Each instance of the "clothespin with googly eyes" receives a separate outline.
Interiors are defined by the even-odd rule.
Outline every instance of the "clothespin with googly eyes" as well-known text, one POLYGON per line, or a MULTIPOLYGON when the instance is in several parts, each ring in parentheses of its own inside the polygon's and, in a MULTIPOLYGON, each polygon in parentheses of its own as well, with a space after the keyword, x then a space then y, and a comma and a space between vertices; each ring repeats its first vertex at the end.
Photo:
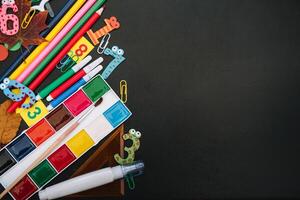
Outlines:
POLYGON ((110 62, 101 75, 103 79, 107 79, 110 75, 125 59, 124 54, 124 50, 119 48, 118 46, 113 46, 112 49, 107 48, 104 50, 104 54, 107 55, 109 55, 115 58, 110 62))
POLYGON ((111 36, 109 33, 105 35, 102 39, 100 45, 99 45, 97 50, 98 54, 101 54, 99 55, 103 54, 103 53, 107 47, 109 43, 109 41, 111 37, 111 36))
POLYGON ((0 83, 0 89, 3 91, 4 95, 11 99, 12 101, 16 101, 17 102, 22 101, 27 95, 29 98, 29 103, 23 103, 21 107, 25 109, 27 109, 31 107, 36 102, 36 98, 34 92, 32 91, 27 87, 15 80, 11 80, 7 78, 6 77, 1 85, 0 83), (16 93, 11 90, 14 89, 19 89, 19 93, 16 93))

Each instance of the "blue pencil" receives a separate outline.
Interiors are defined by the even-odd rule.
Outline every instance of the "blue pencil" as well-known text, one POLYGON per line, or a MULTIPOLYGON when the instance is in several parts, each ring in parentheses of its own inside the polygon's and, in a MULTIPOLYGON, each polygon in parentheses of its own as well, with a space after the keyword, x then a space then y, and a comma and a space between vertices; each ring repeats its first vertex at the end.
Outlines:
MULTIPOLYGON (((48 28, 40 34, 43 37, 47 35, 55 26, 58 22, 72 6, 75 2, 75 0, 69 0, 64 7, 51 21, 48 26, 50 28, 48 28)), ((37 46, 33 46, 33 45, 29 47, 27 51, 26 49, 22 54, 7 70, 1 77, 0 82, 2 82, 4 78, 8 77, 9 74, 14 70, 22 63, 24 58, 28 56, 35 48, 37 46)))
POLYGON ((47 108, 49 111, 56 107, 57 106, 74 93, 82 86, 88 82, 90 80, 98 73, 102 70, 102 66, 100 65, 99 65, 89 73, 82 78, 73 85, 67 90, 55 99, 52 101, 50 103, 47 107, 47 108))

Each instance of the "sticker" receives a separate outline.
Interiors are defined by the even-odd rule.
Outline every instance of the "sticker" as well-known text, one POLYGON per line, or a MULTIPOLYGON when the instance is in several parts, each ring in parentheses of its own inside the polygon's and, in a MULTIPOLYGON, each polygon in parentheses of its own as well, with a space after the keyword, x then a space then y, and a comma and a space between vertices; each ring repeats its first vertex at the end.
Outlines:
POLYGON ((99 39, 104 36, 116 29, 120 28, 120 24, 117 19, 117 18, 113 16, 109 19, 105 19, 106 26, 102 27, 102 28, 95 32, 94 32, 90 29, 87 33, 89 37, 93 43, 95 45, 99 44, 99 39))
POLYGON ((36 99, 35 95, 29 88, 15 80, 11 80, 7 78, 6 77, 1 85, 0 83, 0 89, 3 90, 4 95, 11 99, 12 100, 18 102, 23 100, 26 96, 26 94, 29 98, 29 102, 28 103, 24 102, 21 107, 22 108, 27 109, 31 107, 36 101, 35 99, 36 99), (15 88, 19 89, 19 93, 16 93, 10 90, 13 88, 15 88))
POLYGON ((124 51, 123 49, 119 49, 117 46, 113 46, 112 49, 106 48, 104 52, 105 55, 109 55, 114 57, 114 59, 110 62, 101 75, 103 79, 107 79, 110 75, 125 59, 125 57, 123 57, 124 53, 124 51))
POLYGON ((94 46, 84 37, 82 37, 72 48, 68 54, 76 63, 78 63, 84 59, 94 48, 94 46))
POLYGON ((16 35, 19 30, 19 21, 18 17, 14 14, 7 14, 7 11, 10 7, 14 13, 18 12, 18 8, 14 0, 2 0, 2 6, 0 9, 0 19, 1 17, 0 24, 0 29, 3 34, 11 36, 12 35, 16 35), (9 29, 8 25, 10 21, 12 27, 13 28, 9 29))
POLYGON ((49 111, 47 109, 43 102, 40 100, 39 100, 30 108, 29 109, 25 109, 21 108, 16 110, 16 112, 20 114, 23 119, 29 127, 33 125, 39 121, 41 119, 47 115, 49 111))
POLYGON ((135 159, 135 152, 139 149, 140 145, 140 141, 139 139, 141 138, 141 134, 140 132, 135 130, 136 129, 131 129, 130 128, 129 133, 123 135, 123 137, 124 141, 129 140, 131 140, 132 144, 130 147, 126 147, 125 146, 124 151, 127 152, 127 156, 126 158, 122 158, 119 154, 115 154, 114 157, 117 163, 121 165, 132 164, 135 159))

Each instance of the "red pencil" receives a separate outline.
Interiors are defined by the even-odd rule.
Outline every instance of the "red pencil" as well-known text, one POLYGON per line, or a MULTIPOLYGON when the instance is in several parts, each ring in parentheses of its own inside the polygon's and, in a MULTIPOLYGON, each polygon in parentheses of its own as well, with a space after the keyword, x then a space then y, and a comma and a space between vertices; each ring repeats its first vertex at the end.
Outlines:
MULTIPOLYGON (((56 66, 61 60, 70 50, 76 43, 91 27, 100 17, 103 10, 104 9, 100 9, 94 14, 92 16, 84 25, 81 29, 69 42, 59 53, 48 65, 40 75, 29 85, 29 89, 33 91, 39 86, 44 79, 46 79, 49 74, 54 70, 56 66)), ((11 113, 16 111, 15 110, 22 105, 25 100, 25 98, 21 101, 12 103, 12 105, 8 108, 7 112, 11 113)))

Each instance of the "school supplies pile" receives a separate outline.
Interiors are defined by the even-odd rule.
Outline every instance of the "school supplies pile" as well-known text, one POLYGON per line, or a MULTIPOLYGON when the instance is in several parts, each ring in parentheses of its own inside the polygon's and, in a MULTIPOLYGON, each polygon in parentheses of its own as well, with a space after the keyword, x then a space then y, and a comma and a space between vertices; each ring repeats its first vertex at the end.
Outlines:
POLYGON ((143 161, 135 161, 135 152, 139 149, 141 133, 133 129, 123 136, 124 141, 131 140, 132 145, 124 148, 128 155, 124 158, 122 152, 116 151, 111 157, 118 165, 88 173, 43 190, 47 184, 94 147, 109 144, 106 140, 111 140, 109 135, 126 121, 132 114, 125 104, 128 99, 128 89, 126 80, 120 80, 120 97, 115 93, 106 80, 119 65, 125 61, 124 50, 117 46, 107 47, 112 39, 112 31, 119 29, 121 25, 117 18, 113 16, 100 20, 105 10, 105 0, 68 0, 64 7, 56 13, 51 6, 56 1, 42 0, 2 0, 0 11, 0 49, 3 54, 0 61, 11 55, 7 52, 21 50, 20 54, 1 77, 0 88, 8 100, 0 106, 0 122, 6 125, 1 127, 1 143, 6 144, 0 151, 0 198, 5 198, 9 196, 17 200, 29 199, 35 194, 39 192, 40 199, 53 199, 80 192, 107 184, 115 180, 124 178, 129 183, 129 188, 133 189, 134 182, 133 177, 141 174, 144 167, 143 161), (21 119, 29 126, 15 138, 21 119), (42 87, 43 83, 49 79, 51 83, 42 87), (105 25, 100 28, 96 28, 100 21, 105 25), (8 8, 12 9, 14 13, 7 13, 8 8), (104 67, 105 60, 112 60, 104 67), (46 18, 49 23, 46 27, 46 18))

